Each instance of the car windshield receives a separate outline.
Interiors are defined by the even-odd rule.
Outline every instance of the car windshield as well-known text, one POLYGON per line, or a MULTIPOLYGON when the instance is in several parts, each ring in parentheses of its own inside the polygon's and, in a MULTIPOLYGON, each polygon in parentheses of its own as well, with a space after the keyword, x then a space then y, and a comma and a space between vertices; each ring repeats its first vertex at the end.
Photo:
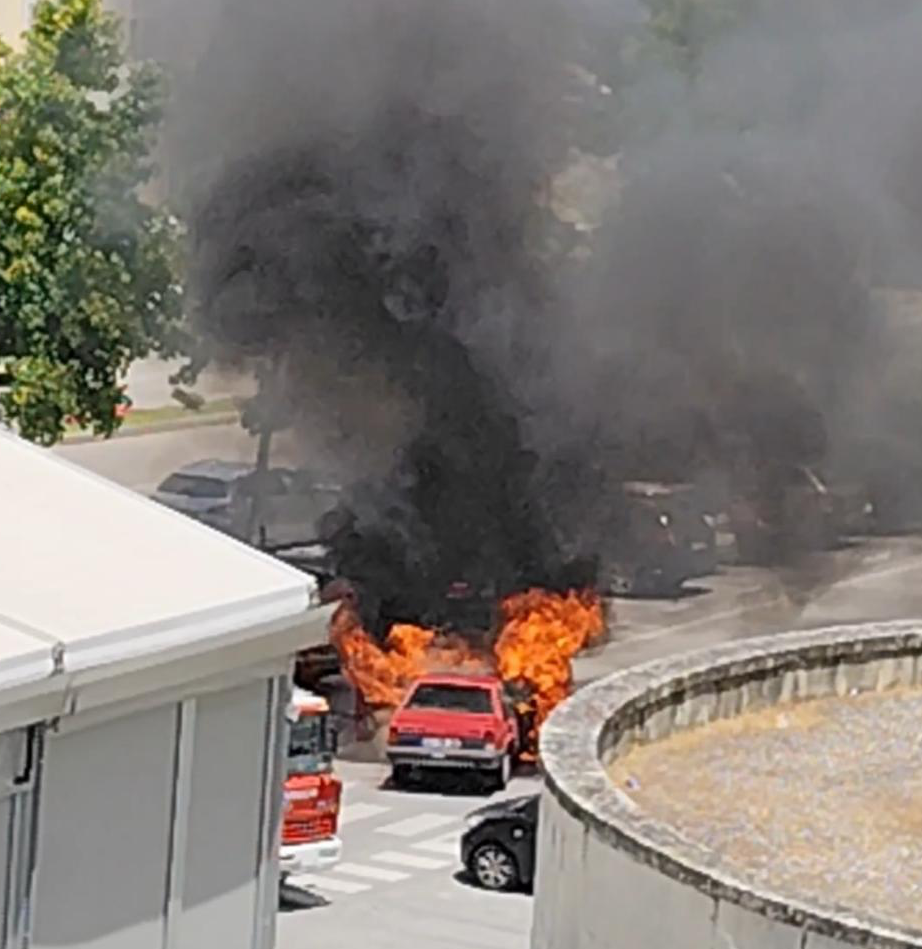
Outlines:
POLYGON ((162 493, 186 496, 193 498, 218 499, 225 498, 228 494, 228 483, 219 479, 199 476, 180 474, 173 474, 167 478, 160 484, 158 491, 162 493))
POLYGON ((411 697, 407 707, 414 708, 435 708, 474 713, 490 713, 492 709, 490 692, 486 689, 474 686, 467 686, 440 684, 423 684, 418 686, 411 697))
POLYGON ((317 716, 308 716, 300 719, 291 726, 289 738, 289 757, 317 754, 324 750, 324 738, 323 719, 317 716))
POLYGON ((329 770, 333 751, 332 742, 332 735, 326 715, 306 715, 290 726, 288 753, 288 775, 318 773, 329 770))

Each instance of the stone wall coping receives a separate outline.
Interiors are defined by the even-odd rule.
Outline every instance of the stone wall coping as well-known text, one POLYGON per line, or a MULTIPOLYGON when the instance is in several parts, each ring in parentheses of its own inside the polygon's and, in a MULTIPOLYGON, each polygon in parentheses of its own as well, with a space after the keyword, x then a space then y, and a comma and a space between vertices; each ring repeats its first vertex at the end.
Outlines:
POLYGON ((804 900, 800 895, 753 886, 739 879, 717 854, 688 839, 667 824, 644 813, 612 783, 600 759, 620 732, 618 718, 636 720, 645 705, 677 704, 682 695, 722 683, 739 684, 779 676, 789 671, 867 663, 887 657, 922 655, 922 620, 843 625, 749 639, 666 658, 624 670, 585 686, 554 710, 541 729, 540 754, 546 789, 568 813, 604 841, 652 868, 700 891, 717 902, 723 900, 800 929, 870 949, 922 949, 922 932, 864 916, 846 907, 804 900))

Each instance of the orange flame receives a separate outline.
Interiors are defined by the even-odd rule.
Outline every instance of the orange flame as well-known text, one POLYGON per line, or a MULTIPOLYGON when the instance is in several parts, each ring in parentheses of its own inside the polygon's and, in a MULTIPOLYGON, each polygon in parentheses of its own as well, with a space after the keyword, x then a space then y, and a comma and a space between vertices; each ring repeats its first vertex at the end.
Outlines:
POLYGON ((392 706, 399 704, 410 684, 422 674, 437 671, 458 671, 472 673, 489 671, 489 662, 471 651, 467 644, 456 637, 439 635, 433 630, 409 624, 396 624, 390 630, 383 647, 375 642, 362 627, 358 615, 350 603, 342 601, 331 621, 330 638, 340 655, 345 675, 369 705, 392 706))
POLYGON ((472 673, 494 672, 527 695, 519 704, 519 711, 528 717, 533 727, 527 744, 533 745, 540 725, 551 711, 572 689, 572 656, 603 632, 604 624, 600 599, 592 592, 557 594, 537 588, 508 597, 502 604, 503 625, 491 656, 476 653, 462 639, 410 624, 393 625, 382 647, 366 633, 354 608, 348 600, 342 601, 331 621, 330 640, 339 652, 345 675, 369 705, 394 707, 399 704, 412 681, 427 672, 448 671, 472 673))
POLYGON ((532 719, 531 745, 540 726, 555 706, 569 695, 572 687, 572 658, 587 644, 602 634, 604 625, 600 599, 595 593, 571 591, 564 595, 534 589, 508 597, 502 604, 504 623, 494 648, 499 674, 503 680, 524 687, 530 697, 519 704, 519 711, 532 719))

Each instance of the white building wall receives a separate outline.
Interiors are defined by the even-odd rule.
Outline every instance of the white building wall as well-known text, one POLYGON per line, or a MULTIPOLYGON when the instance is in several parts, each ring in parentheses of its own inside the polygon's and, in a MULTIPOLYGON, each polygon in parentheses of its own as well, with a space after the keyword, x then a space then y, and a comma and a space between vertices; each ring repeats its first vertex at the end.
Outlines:
POLYGON ((203 697, 196 704, 191 792, 181 917, 175 949, 197 949, 212 945, 227 949, 249 949, 253 946, 259 860, 262 792, 266 763, 265 743, 269 705, 269 685, 264 681, 203 697))
MULTIPOLYGON (((217 945, 224 949, 268 949, 272 945, 277 898, 279 820, 285 732, 283 710, 287 695, 287 678, 261 675, 241 684, 189 696, 155 707, 116 716, 81 727, 79 715, 58 734, 47 731, 38 791, 36 865, 30 947, 37 949, 196 949, 217 945)), ((11 816, 10 805, 0 792, 0 871, 5 867, 11 842, 3 835, 11 816)), ((0 949, 18 949, 27 944, 18 939, 5 942, 0 934, 0 949)), ((5 763, 0 735, 0 773, 5 763)), ((7 883, 0 872, 0 894, 7 883)), ((20 836, 28 843, 29 827, 20 836)))
POLYGON ((38 820, 38 855, 33 924, 33 946, 37 949, 162 949, 163 916, 169 854, 173 768, 176 726, 176 705, 124 716, 97 726, 47 738, 41 784, 38 820))

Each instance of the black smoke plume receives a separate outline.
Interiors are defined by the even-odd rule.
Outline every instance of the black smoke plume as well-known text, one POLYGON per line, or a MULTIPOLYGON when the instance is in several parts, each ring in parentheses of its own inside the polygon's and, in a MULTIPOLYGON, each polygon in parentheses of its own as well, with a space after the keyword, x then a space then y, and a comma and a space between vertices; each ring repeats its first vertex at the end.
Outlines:
POLYGON ((194 279, 204 334, 224 357, 268 360, 278 415, 308 433, 318 415, 346 434, 355 453, 346 516, 330 536, 340 568, 387 617, 439 621, 444 596, 457 581, 492 599, 531 585, 560 586, 572 582, 567 555, 556 548, 535 493, 536 456, 522 438, 523 406, 517 403, 506 372, 532 372, 529 326, 540 323, 553 291, 551 277, 540 257, 540 210, 534 199, 549 168, 561 162, 568 148, 566 30, 548 35, 539 4, 534 25, 513 30, 514 10, 502 30, 486 7, 405 2, 383 12, 358 3, 332 13, 279 3, 271 5, 288 27, 273 23, 274 53, 288 64, 241 86, 229 56, 241 31, 266 29, 232 5, 192 87, 230 86, 240 95, 233 104, 259 128, 193 196, 194 279), (286 122, 282 130, 259 113, 276 94, 286 122), (365 47, 373 38, 383 50, 365 47))
POLYGON ((905 446, 913 394, 878 391, 892 348, 868 301, 871 287, 917 271, 920 227, 917 47, 922 18, 908 5, 869 18, 865 5, 748 1, 739 22, 705 46, 691 79, 645 46, 644 13, 632 4, 402 0, 211 2, 194 5, 204 23, 195 57, 178 64, 174 118, 165 149, 185 197, 192 228, 192 283, 201 333, 218 358, 267 365, 274 411, 305 438, 333 437, 349 473, 349 513, 334 536, 341 565, 390 616, 435 617, 442 593, 456 580, 499 595, 527 585, 585 582, 616 527, 612 486, 625 478, 688 480, 717 472, 728 484, 746 472, 773 489, 795 465, 827 464, 853 475, 863 436, 899 428, 893 440, 905 446), (545 199, 552 176, 573 162, 574 146, 618 152, 619 181, 604 196, 602 227, 588 235, 554 218, 545 199), (589 66, 618 88, 602 89, 573 66, 589 66))

